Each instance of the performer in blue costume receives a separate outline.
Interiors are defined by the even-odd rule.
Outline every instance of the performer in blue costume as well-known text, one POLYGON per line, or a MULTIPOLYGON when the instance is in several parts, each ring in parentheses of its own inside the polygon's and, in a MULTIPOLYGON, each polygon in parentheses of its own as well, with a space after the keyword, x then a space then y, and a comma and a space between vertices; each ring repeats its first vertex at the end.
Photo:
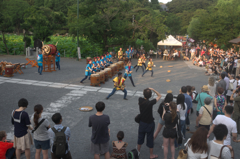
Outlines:
POLYGON ((135 87, 132 77, 132 73, 133 67, 131 66, 131 62, 129 61, 127 65, 126 67, 125 65, 125 72, 124 77, 126 80, 128 76, 129 78, 130 79, 133 86, 134 87, 135 87))
POLYGON ((82 82, 87 79, 89 76, 89 81, 90 79, 90 78, 92 71, 92 62, 90 59, 89 62, 87 66, 86 67, 85 74, 85 78, 83 78, 80 82, 80 83, 84 83, 82 82))

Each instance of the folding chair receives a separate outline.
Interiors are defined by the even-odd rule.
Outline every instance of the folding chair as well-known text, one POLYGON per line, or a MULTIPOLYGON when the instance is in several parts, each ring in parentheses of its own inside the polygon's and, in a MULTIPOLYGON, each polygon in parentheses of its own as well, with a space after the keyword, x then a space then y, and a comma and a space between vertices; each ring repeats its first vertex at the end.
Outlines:
POLYGON ((14 65, 14 68, 13 73, 17 73, 18 71, 19 74, 23 74, 22 70, 21 69, 21 65, 18 63, 14 65))

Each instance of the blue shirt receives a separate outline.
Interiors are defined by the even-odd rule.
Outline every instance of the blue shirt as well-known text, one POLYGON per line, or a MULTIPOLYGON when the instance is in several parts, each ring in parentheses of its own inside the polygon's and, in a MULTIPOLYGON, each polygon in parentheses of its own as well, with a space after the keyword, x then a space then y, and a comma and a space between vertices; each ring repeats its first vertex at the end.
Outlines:
MULTIPOLYGON (((133 69, 133 67, 131 65, 129 70, 129 66, 125 66, 125 70, 130 71, 134 70, 133 69)), ((127 72, 125 72, 124 76, 132 76, 131 73, 127 74, 127 72)))
POLYGON ((109 59, 113 58, 112 57, 112 55, 109 55, 109 59))
POLYGON ((197 107, 196 111, 199 111, 201 107, 205 105, 204 101, 206 97, 208 97, 212 99, 213 99, 212 96, 209 95, 205 92, 200 92, 202 93, 198 94, 195 100, 198 101, 197 107))
MULTIPOLYGON (((68 126, 65 131, 66 139, 66 141, 68 145, 68 151, 67 149, 65 154, 67 154, 70 149, 69 141, 71 134, 70 129, 68 126)), ((51 147, 51 151, 53 154, 52 147, 54 142, 55 134, 52 130, 52 129, 51 127, 48 131, 49 133, 51 147)), ((54 125, 54 127, 57 131, 61 131, 63 128, 62 124, 58 124, 60 125, 54 125)))
POLYGON ((104 63, 104 59, 99 60, 103 63, 102 64, 100 63, 103 67, 104 63))
POLYGON ((92 65, 91 64, 89 64, 86 66, 85 74, 86 76, 90 76, 91 75, 91 71, 89 70, 92 69, 92 65), (91 68, 89 69, 89 68, 91 68))
POLYGON ((109 59, 109 56, 107 54, 106 58, 109 59))
POLYGON ((43 66, 43 63, 42 65, 43 61, 43 55, 41 54, 39 54, 37 59, 38 65, 39 66, 43 66))
POLYGON ((186 113, 187 115, 187 111, 192 108, 192 100, 191 96, 190 96, 186 93, 182 94, 185 96, 185 102, 187 105, 187 109, 186 113))
POLYGON ((131 56, 130 51, 126 51, 126 54, 129 59, 131 56))
POLYGON ((55 60, 56 62, 60 62, 60 53, 57 53, 56 57, 55 55, 55 60))

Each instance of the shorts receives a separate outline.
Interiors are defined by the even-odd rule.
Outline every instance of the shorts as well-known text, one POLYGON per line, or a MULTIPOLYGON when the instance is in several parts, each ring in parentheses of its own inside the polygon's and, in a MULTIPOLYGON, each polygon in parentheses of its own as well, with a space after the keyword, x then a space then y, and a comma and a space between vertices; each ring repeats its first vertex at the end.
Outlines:
POLYGON ((108 152, 109 152, 109 140, 107 143, 101 144, 95 144, 91 142, 91 153, 95 155, 96 154, 104 154, 108 152))
POLYGON ((31 147, 31 146, 33 143, 32 137, 29 131, 28 132, 25 136, 19 137, 14 136, 14 148, 16 149, 20 149, 24 151, 24 150, 32 148, 31 147))
POLYGON ((164 125, 165 125, 165 120, 164 122, 160 116, 159 123, 159 124, 164 125))
POLYGON ((176 128, 168 128, 164 127, 163 134, 162 134, 164 138, 172 138, 172 139, 176 138, 177 134, 176 128))
POLYGON ((46 150, 50 149, 50 139, 48 140, 43 141, 35 140, 34 138, 34 144, 36 149, 39 149, 46 150))
POLYGON ((153 143, 154 139, 153 135, 154 135, 155 124, 154 122, 150 123, 145 123, 141 121, 140 121, 139 125, 138 134, 138 145, 142 145, 144 142, 145 136, 147 133, 147 147, 152 148, 153 148, 154 142, 153 143))

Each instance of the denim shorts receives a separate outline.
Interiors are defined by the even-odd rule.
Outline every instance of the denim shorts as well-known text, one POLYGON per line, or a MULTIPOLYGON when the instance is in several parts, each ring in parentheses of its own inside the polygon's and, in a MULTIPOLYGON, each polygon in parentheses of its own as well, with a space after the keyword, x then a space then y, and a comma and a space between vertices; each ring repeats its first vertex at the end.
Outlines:
POLYGON ((45 141, 41 141, 37 140, 34 139, 34 144, 36 149, 39 149, 46 150, 50 149, 50 139, 45 141))
POLYGON ((161 125, 165 125, 165 120, 164 122, 160 116, 159 122, 161 125))

